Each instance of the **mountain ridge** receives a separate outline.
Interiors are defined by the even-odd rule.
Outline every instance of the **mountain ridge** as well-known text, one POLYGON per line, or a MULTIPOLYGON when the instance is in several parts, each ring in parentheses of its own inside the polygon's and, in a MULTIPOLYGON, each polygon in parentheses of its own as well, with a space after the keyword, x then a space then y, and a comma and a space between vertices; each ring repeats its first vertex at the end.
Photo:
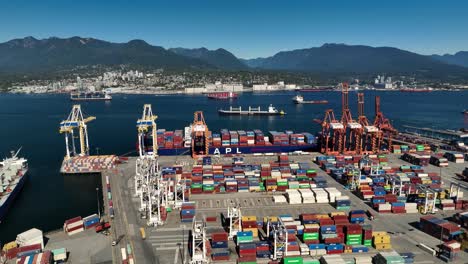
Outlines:
POLYGON ((150 44, 140 39, 131 40, 125 43, 116 43, 89 37, 84 38, 76 36, 68 38, 51 37, 44 39, 39 39, 29 36, 24 38, 13 39, 0 44, 0 72, 13 73, 58 71, 79 66, 107 65, 116 66, 124 64, 181 70, 267 70, 320 73, 325 73, 335 75, 346 73, 354 74, 397 73, 413 73, 432 78, 468 78, 468 69, 460 65, 460 58, 456 63, 448 59, 466 52, 448 55, 427 56, 392 47, 374 47, 363 45, 354 45, 327 43, 322 46, 279 52, 267 58, 244 59, 238 58, 233 54, 225 49, 221 48, 210 50, 204 47, 192 49, 182 48, 166 48, 150 44))

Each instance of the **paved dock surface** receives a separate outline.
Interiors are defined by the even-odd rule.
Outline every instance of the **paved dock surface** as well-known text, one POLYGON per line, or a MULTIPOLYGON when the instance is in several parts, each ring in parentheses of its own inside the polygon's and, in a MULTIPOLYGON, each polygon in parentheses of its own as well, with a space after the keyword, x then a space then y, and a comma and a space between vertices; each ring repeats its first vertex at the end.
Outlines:
POLYGON ((67 263, 91 264, 102 264, 113 263, 112 258, 111 246, 109 237, 102 234, 97 234, 94 229, 89 229, 70 237, 61 230, 59 230, 45 234, 46 239, 45 242, 45 250, 49 250, 62 248, 66 248, 69 253, 67 263))
MULTIPOLYGON (((119 166, 118 170, 110 172, 112 191, 116 216, 113 222, 114 236, 124 235, 123 239, 113 250, 114 263, 120 263, 120 248, 130 242, 133 248, 136 263, 186 263, 190 258, 187 251, 187 242, 192 223, 181 223, 178 210, 168 213, 168 218, 164 226, 158 227, 146 227, 146 219, 140 219, 137 209, 139 205, 139 200, 134 194, 135 158, 130 158, 128 162, 119 166), (145 227, 147 237, 145 241, 140 238, 139 227, 145 227)), ((272 194, 260 193, 230 193, 228 194, 213 194, 193 195, 189 198, 197 204, 196 218, 201 220, 208 216, 218 216, 218 224, 220 214, 226 212, 228 206, 236 204, 241 206, 243 215, 256 215, 257 217, 274 216, 281 214, 290 214, 296 217, 302 213, 329 213, 337 210, 329 204, 309 204, 305 205, 273 204, 272 194)), ((416 229, 414 224, 419 222, 420 214, 405 214, 401 215, 376 213, 376 220, 366 222, 372 224, 374 230, 391 232, 392 246, 398 252, 412 252, 416 255, 415 264, 445 263, 422 250, 418 246, 421 242, 434 249, 441 242, 437 239, 416 229)), ((311 163, 311 168, 316 169, 319 174, 326 177, 329 187, 336 187, 344 195, 348 195, 352 202, 352 209, 371 209, 366 203, 341 185, 311 162, 318 153, 310 155, 298 156, 290 156, 290 161, 311 163)), ((449 167, 441 169, 432 165, 423 168, 428 172, 441 172, 442 179, 447 186, 451 182, 460 182, 455 175, 463 170, 466 164, 457 164, 450 162, 449 167)), ((170 166, 178 164, 190 167, 194 161, 188 156, 180 157, 161 157, 159 161, 161 166, 170 166)), ((277 156, 248 156, 244 159, 246 164, 257 164, 277 159, 277 156)), ((399 159, 399 155, 388 155, 390 166, 409 165, 408 163, 399 159)), ((453 215, 454 211, 439 211, 435 216, 446 217, 453 215)), ((467 263, 468 253, 461 253, 460 260, 452 263, 467 263)), ((232 159, 226 157, 217 159, 215 163, 229 163, 232 159)), ((234 249, 232 249, 231 261, 222 263, 235 263, 234 249)), ((352 258, 354 254, 344 254, 345 258, 352 258)), ((375 248, 370 250, 376 255, 375 248)), ((259 263, 268 263, 259 259, 259 263)))

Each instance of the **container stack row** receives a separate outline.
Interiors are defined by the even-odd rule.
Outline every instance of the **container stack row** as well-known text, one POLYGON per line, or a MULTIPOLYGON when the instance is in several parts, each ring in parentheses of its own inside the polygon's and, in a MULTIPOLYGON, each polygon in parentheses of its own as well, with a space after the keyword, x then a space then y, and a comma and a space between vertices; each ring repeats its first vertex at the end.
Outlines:
MULTIPOLYGON (((278 161, 269 163, 248 165, 244 164, 242 160, 237 160, 230 164, 202 164, 193 166, 191 171, 182 171, 181 168, 163 168, 162 172, 164 181, 172 178, 181 179, 185 179, 187 188, 191 194, 202 194, 238 192, 249 192, 272 191, 284 192, 289 189, 300 190, 298 189, 327 188, 327 181, 323 176, 317 175, 317 171, 313 169, 306 163, 290 163, 286 156, 279 156, 278 161)), ((335 192, 329 195, 333 202, 335 197, 339 197, 339 193, 335 192)))
POLYGON ((429 216, 424 216, 420 218, 419 226, 422 231, 438 239, 445 241, 455 240, 456 239, 463 234, 463 230, 457 225, 453 223, 446 220, 441 219, 431 215, 427 215, 429 216))
POLYGON ((393 213, 397 214, 410 213, 415 213, 424 210, 425 200, 418 196, 421 188, 429 190, 436 195, 436 205, 443 210, 461 210, 468 202, 463 201, 463 192, 448 193, 442 187, 442 181, 440 175, 432 172, 426 173, 421 165, 402 165, 398 167, 394 167, 388 166, 388 159, 383 155, 370 155, 369 159, 363 159, 359 156, 341 156, 318 156, 315 161, 318 165, 340 183, 349 188, 355 191, 358 197, 370 202, 374 209, 382 213, 393 213), (349 169, 350 165, 355 169, 349 169))

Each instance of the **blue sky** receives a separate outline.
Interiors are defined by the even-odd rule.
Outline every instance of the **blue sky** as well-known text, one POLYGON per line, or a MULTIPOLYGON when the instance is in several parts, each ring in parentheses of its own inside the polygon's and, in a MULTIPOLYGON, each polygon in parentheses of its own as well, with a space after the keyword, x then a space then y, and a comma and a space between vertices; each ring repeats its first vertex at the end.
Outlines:
POLYGON ((185 47, 189 48, 204 47, 211 49, 224 48, 243 58, 271 56, 279 51, 320 46, 325 43, 361 44, 375 46, 392 46, 424 54, 444 54, 468 49, 468 0, 439 1, 431 0, 402 0, 382 1, 378 0, 278 1, 233 0, 229 1, 219 0, 163 1, 53 0, 15 1, 0 0, 0 42, 32 35, 37 38, 82 36, 97 38, 114 42, 125 42, 132 39, 142 39, 152 44, 166 47, 185 47))

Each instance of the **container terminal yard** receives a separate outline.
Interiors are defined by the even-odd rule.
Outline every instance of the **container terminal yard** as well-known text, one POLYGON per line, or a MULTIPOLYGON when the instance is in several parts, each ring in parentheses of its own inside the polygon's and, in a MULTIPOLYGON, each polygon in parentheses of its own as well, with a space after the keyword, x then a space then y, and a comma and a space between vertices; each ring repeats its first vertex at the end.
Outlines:
MULTIPOLYGON (((359 263, 467 263, 468 200, 463 196, 467 191, 466 154, 438 149, 434 152, 428 144, 416 144, 402 140, 397 131, 380 110, 380 99, 376 98, 376 118, 372 123, 363 115, 364 95, 359 95, 358 119, 354 120, 348 107, 347 88, 346 83, 342 87, 343 102, 342 119, 336 119, 332 109, 327 110, 323 120, 319 120, 323 131, 316 137, 317 149, 308 151, 292 151, 288 153, 254 151, 250 154, 208 155, 213 139, 203 118, 196 114, 187 138, 189 152, 184 155, 158 156, 158 139, 170 141, 170 137, 158 136, 155 117, 150 106, 145 104, 142 117, 137 120, 139 157, 88 156, 87 123, 95 118, 84 118, 79 106, 74 106, 72 113, 60 126, 60 132, 66 135, 66 155, 61 170, 63 174, 101 172, 103 197, 102 214, 65 220, 63 231, 46 234, 45 247, 35 245, 42 237, 25 242, 21 235, 3 251, 11 263, 31 263, 31 257, 49 263, 65 249, 69 263, 359 263), (81 153, 75 152, 73 130, 78 129, 81 153)), ((307 144, 299 134, 285 133, 290 146, 307 144)), ((252 139, 229 133, 239 141, 225 146, 231 148, 252 139)), ((275 133, 271 133, 270 143, 275 146, 275 133)), ((285 141, 282 133, 277 131, 279 141, 285 141)))

